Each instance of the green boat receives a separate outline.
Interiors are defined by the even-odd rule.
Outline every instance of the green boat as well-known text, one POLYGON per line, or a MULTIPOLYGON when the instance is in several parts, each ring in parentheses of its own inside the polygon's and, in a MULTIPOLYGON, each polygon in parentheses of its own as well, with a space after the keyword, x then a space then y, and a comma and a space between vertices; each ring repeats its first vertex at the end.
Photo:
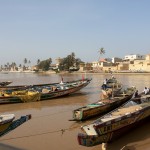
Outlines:
POLYGON ((92 117, 98 116, 108 112, 112 110, 126 102, 130 99, 131 99, 133 95, 135 92, 135 88, 127 88, 126 90, 122 90, 118 89, 118 93, 117 90, 113 97, 109 97, 105 99, 97 101, 97 102, 86 105, 88 106, 81 107, 77 109, 73 110, 73 118, 69 120, 72 121, 79 121, 88 119, 92 117))

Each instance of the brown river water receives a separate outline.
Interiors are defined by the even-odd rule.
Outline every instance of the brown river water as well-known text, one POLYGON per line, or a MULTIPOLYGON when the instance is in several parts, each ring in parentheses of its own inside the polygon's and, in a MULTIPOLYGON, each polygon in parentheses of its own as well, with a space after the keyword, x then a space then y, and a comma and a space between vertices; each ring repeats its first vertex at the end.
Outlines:
MULTIPOLYGON (((77 138, 77 134, 82 131, 80 130, 81 125, 88 124, 94 120, 90 120, 82 122, 77 122, 69 121, 72 117, 72 110, 85 105, 99 100, 99 97, 103 80, 111 76, 108 74, 84 74, 85 77, 93 78, 92 79, 91 83, 87 86, 79 91, 71 95, 55 99, 48 100, 39 102, 35 102, 15 104, 0 105, 0 114, 13 113, 18 119, 21 115, 32 114, 32 119, 22 125, 13 131, 4 136, 0 138, 0 145, 4 148, 0 148, 0 149, 4 149, 10 148, 7 146, 15 147, 15 149, 32 150, 101 150, 101 145, 93 147, 85 147, 78 145, 77 138)), ((123 146, 128 145, 128 150, 150 150, 150 121, 148 121, 143 125, 136 128, 122 136, 114 142, 108 144, 107 147, 108 150, 120 150, 123 146)), ((61 75, 57 74, 49 74, 49 75, 29 73, 10 73, 6 74, 0 74, 1 81, 9 80, 14 82, 10 85, 28 84, 29 85, 41 83, 60 82, 61 80, 61 75)), ((150 87, 150 74, 131 74, 133 75, 125 74, 115 75, 115 77, 126 86, 136 86, 140 93, 144 88, 146 86, 150 87)), ((83 78, 82 77, 82 74, 64 74, 63 77, 64 81, 69 81, 83 78)))

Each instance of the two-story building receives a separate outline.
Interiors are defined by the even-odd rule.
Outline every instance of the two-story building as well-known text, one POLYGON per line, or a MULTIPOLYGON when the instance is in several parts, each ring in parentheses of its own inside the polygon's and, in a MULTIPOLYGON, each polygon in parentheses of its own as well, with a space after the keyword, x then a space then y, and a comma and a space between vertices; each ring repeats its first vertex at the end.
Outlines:
POLYGON ((144 60, 145 59, 145 55, 136 54, 132 54, 130 55, 126 55, 124 59, 125 60, 131 60, 129 61, 138 60, 144 60))
POLYGON ((135 59, 133 63, 131 64, 129 64, 129 70, 133 71, 144 72, 150 72, 150 54, 149 54, 145 56, 145 59, 135 59))

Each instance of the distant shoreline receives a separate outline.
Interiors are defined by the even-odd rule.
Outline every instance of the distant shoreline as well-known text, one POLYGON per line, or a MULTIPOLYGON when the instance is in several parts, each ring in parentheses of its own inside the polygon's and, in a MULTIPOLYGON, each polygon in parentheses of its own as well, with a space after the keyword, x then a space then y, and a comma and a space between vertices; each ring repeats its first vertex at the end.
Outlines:
MULTIPOLYGON (((106 75, 110 75, 110 73, 102 72, 95 72, 97 73, 91 72, 85 72, 87 71, 83 72, 81 72, 75 71, 77 72, 71 72, 69 73, 68 71, 64 71, 57 73, 53 71, 43 71, 39 72, 31 71, 20 71, 22 72, 16 71, 1 71, 0 73, 4 74, 13 73, 32 73, 47 74, 99 74, 106 75)), ((111 74, 116 75, 118 74, 119 75, 127 75, 125 74, 132 75, 150 75, 150 72, 116 72, 111 74)))
MULTIPOLYGON (((116 74, 121 75, 150 75, 150 72, 120 72, 116 73, 111 73, 114 75, 118 75, 116 74)), ((63 73, 57 73, 60 74, 99 74, 106 75, 110 75, 110 73, 100 72, 102 73, 97 73, 83 72, 75 72, 69 73, 65 73, 61 72, 63 73)))

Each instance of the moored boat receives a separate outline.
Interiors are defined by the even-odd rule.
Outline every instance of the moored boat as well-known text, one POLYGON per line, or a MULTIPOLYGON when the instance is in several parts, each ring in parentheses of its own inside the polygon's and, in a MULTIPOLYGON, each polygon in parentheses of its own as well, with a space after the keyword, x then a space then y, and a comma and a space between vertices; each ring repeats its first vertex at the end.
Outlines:
POLYGON ((78 121, 85 120, 92 117, 96 116, 101 115, 110 111, 121 105, 126 102, 130 99, 131 99, 135 91, 135 88, 131 87, 133 88, 128 88, 125 90, 120 91, 121 89, 122 88, 116 89, 114 89, 115 93, 114 95, 113 93, 113 96, 105 98, 106 99, 102 99, 94 103, 89 104, 83 107, 81 107, 77 109, 73 110, 73 119, 70 120, 73 121, 78 121))
POLYGON ((113 78, 105 79, 101 87, 104 91, 105 90, 111 88, 117 88, 122 85, 116 78, 112 77, 113 78))
POLYGON ((69 81, 69 83, 65 83, 61 84, 61 83, 55 86, 51 86, 56 90, 53 90, 52 88, 48 88, 47 87, 48 91, 46 89, 46 91, 41 93, 41 100, 45 100, 49 99, 63 96, 71 94, 76 92, 80 90, 86 86, 90 83, 92 79, 91 79, 85 78, 87 79, 78 80, 70 83, 69 81))
POLYGON ((114 140, 120 136, 125 133, 130 129, 137 126, 139 124, 143 122, 150 117, 150 95, 147 95, 143 96, 145 97, 141 96, 141 100, 137 102, 137 99, 133 99, 128 101, 127 103, 111 112, 103 116, 96 120, 92 123, 91 124, 82 126, 81 129, 85 132, 83 133, 79 133, 78 136, 78 141, 80 145, 87 146, 94 146, 99 144, 106 143, 110 142, 114 140))
POLYGON ((18 118, 20 119, 14 120, 15 119, 15 115, 13 114, 6 114, 4 115, 0 115, 0 137, 3 136, 8 133, 15 129, 27 121, 31 119, 31 115, 20 116, 22 117, 18 118))
POLYGON ((41 86, 43 85, 35 86, 35 85, 31 87, 24 90, 19 89, 19 90, 10 89, 8 90, 3 90, 1 95, 0 98, 0 104, 15 103, 28 102, 44 100, 48 100, 54 98, 63 96, 74 93, 74 92, 78 91, 88 85, 92 79, 81 79, 83 80, 79 80, 70 82, 60 82, 62 83, 52 84, 48 85, 48 84, 41 86), (29 93, 33 93, 31 94, 29 96, 29 93), (8 95, 7 93, 8 91, 9 93, 8 95), (6 95, 5 94, 6 91, 6 95))
POLYGON ((81 79, 69 81, 64 82, 64 81, 59 82, 55 83, 46 83, 40 84, 26 85, 18 85, 4 86, 0 86, 0 91, 7 90, 18 90, 29 89, 34 88, 32 89, 43 87, 49 87, 49 88, 53 86, 60 86, 60 83, 63 83, 65 85, 66 84, 70 85, 69 84, 73 85, 79 82, 90 81, 93 79, 89 78, 83 78, 85 79, 81 79))

